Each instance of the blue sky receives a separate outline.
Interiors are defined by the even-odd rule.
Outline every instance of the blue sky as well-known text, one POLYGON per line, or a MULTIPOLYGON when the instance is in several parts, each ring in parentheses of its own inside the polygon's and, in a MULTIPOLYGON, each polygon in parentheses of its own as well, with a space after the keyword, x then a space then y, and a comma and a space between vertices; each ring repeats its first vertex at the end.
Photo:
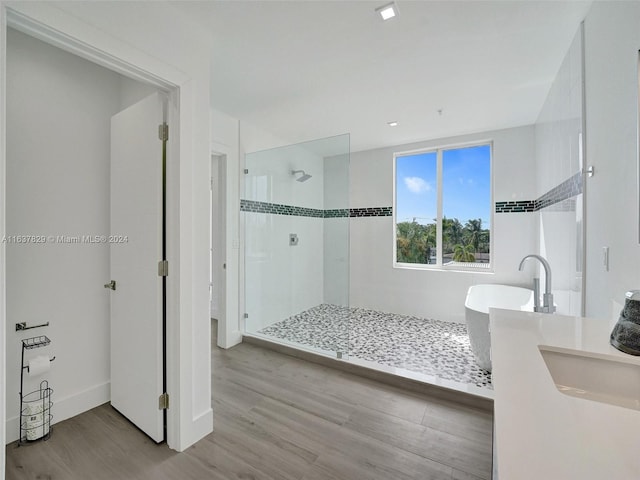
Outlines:
MULTIPOLYGON (((488 228, 490 220, 490 145, 443 150, 443 215, 449 218, 458 218, 463 225, 470 219, 481 218, 484 228, 488 228)), ((415 216, 417 223, 431 223, 436 216, 437 200, 436 151, 396 157, 396 218, 398 222, 412 221, 415 216)))

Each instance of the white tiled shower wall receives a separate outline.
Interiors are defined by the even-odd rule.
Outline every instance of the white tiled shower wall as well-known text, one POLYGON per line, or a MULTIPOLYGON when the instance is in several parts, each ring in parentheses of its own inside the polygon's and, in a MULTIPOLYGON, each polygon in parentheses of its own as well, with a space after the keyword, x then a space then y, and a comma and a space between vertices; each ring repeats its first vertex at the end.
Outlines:
MULTIPOLYGON (((580 173, 582 168, 582 131, 583 115, 582 34, 579 28, 563 61, 535 125, 536 176, 537 190, 535 198, 539 197, 573 176, 580 173)), ((553 290, 558 313, 577 315, 581 315, 583 238, 582 234, 583 210, 582 206, 583 195, 574 196, 569 208, 558 208, 559 204, 541 210, 534 215, 539 216, 539 253, 548 260, 552 270, 553 290)), ((544 272, 540 272, 542 282, 544 282, 544 272)))
POLYGON ((587 316, 617 319, 626 290, 640 288, 640 248, 638 237, 638 51, 640 44, 640 2, 594 2, 585 22, 585 68, 587 164, 595 166, 595 175, 587 180, 586 281, 585 299, 587 316), (602 247, 610 247, 610 262, 608 270, 603 264, 602 247))

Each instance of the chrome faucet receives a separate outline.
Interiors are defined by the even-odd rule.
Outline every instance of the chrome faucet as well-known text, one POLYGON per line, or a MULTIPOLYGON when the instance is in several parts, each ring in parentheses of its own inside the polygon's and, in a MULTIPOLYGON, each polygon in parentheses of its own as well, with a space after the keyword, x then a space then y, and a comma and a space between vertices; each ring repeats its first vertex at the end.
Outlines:
POLYGON ((553 295, 551 292, 551 269, 549 264, 546 259, 539 255, 531 254, 524 257, 520 263, 519 267, 519 271, 523 271, 524 262, 530 258, 534 258, 540 261, 544 268, 545 272, 545 291, 543 295, 543 305, 540 307, 540 279, 535 276, 533 280, 534 284, 534 311, 544 313, 553 313, 556 309, 554 304, 553 295))

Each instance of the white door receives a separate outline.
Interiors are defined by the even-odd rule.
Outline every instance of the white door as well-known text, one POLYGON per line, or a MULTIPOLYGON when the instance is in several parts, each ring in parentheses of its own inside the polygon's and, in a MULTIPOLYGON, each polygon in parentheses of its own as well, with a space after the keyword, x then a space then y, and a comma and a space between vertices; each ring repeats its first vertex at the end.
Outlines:
POLYGON ((111 280, 115 282, 115 290, 111 291, 111 405, 156 442, 164 441, 164 413, 159 408, 159 398, 163 391, 163 295, 162 278, 158 273, 158 264, 162 257, 162 142, 159 137, 159 126, 163 121, 163 104, 161 96, 157 92, 111 118, 111 235, 110 256, 111 280))

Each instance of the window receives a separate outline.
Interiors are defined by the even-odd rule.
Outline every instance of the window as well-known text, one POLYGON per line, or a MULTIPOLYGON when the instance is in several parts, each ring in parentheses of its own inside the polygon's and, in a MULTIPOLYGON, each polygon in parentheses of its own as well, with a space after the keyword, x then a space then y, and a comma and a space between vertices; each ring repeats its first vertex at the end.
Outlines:
POLYGON ((395 228, 395 266, 431 266, 449 268, 489 268, 491 256, 491 227, 492 213, 491 178, 491 143, 470 146, 441 148, 437 149, 394 154, 395 190, 394 218, 395 228))

